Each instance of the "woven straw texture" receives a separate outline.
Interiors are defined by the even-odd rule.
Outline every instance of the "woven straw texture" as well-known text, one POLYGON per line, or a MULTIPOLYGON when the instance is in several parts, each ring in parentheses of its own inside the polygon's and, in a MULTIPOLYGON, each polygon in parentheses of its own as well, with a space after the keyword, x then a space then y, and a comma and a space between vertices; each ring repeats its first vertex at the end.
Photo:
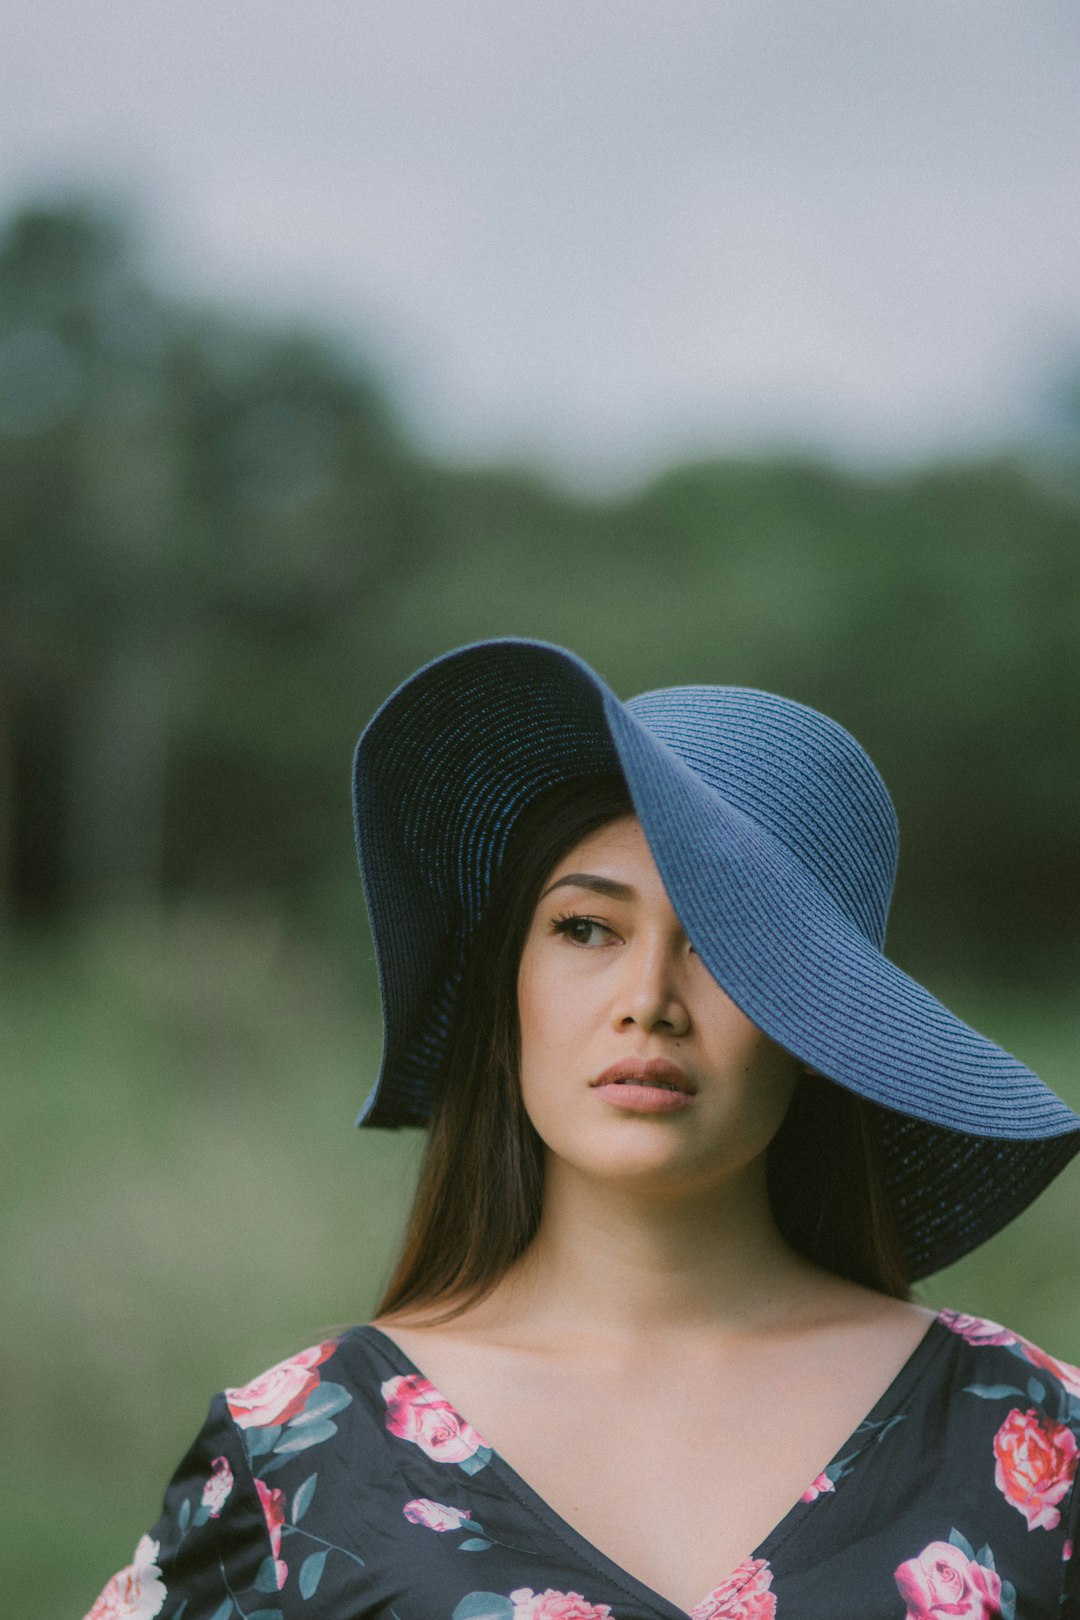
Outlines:
POLYGON ((899 829, 888 790, 864 749, 840 724, 794 700, 740 686, 684 686, 649 692, 623 703, 576 654, 543 642, 508 638, 462 647, 423 667, 385 701, 359 739, 354 766, 354 813, 360 867, 376 947, 384 1021, 382 1068, 357 1123, 369 1128, 424 1124, 443 1066, 465 956, 516 817, 538 791, 576 775, 621 770, 669 896, 686 933, 714 978, 754 1023, 801 1060, 875 1104, 892 1208, 912 1280, 941 1268, 993 1234, 1023 1209, 1080 1149, 1080 1118, 1021 1061, 962 1021, 884 955, 885 926, 896 873, 899 829))

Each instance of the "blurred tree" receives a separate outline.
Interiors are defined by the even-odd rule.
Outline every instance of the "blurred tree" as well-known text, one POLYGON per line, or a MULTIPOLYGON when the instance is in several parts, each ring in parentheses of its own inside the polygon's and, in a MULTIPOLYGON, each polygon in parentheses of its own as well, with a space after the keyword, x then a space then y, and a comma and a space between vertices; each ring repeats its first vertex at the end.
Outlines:
POLYGON ((0 236, 0 752, 0 892, 17 914, 62 916, 80 901, 123 893, 262 892, 323 928, 361 915, 349 843, 348 760, 358 730, 387 692, 419 664, 470 638, 514 634, 543 637, 577 649, 623 694, 683 680, 761 685, 821 707, 849 725, 879 763, 896 797, 905 839, 890 948, 983 971, 1038 974, 1045 958, 1073 965, 1080 934, 1080 852, 1074 830, 1080 744, 1076 668, 1080 637, 1080 505, 1065 480, 1049 481, 1019 457, 928 468, 873 480, 800 458, 728 458, 677 467, 623 500, 575 498, 528 469, 447 467, 412 449, 380 382, 313 331, 269 329, 153 292, 140 271, 129 226, 98 206, 20 209, 0 236))
POLYGON ((577 503, 510 475, 468 474, 441 480, 430 524, 439 536, 431 570, 403 592, 383 630, 398 640, 400 676, 438 647, 486 634, 542 634, 579 650, 623 695, 682 680, 761 685, 821 708, 849 726, 878 762, 898 804, 903 851, 889 946, 901 957, 1008 976, 1075 975, 1080 928, 1080 845, 1076 837, 1076 787, 1080 777, 1080 689, 1075 674, 1080 641, 1080 505, 1044 486, 1017 458, 939 466, 873 481, 806 461, 728 459, 675 468, 624 502, 577 503))
POLYGON ((313 336, 268 331, 163 301, 140 279, 128 231, 103 211, 75 205, 64 210, 21 209, 0 237, 0 471, 4 540, 0 558, 3 612, 4 894, 17 913, 58 914, 74 903, 217 876, 242 888, 267 877, 271 848, 304 854, 302 837, 275 812, 280 796, 257 801, 295 744, 309 753, 319 728, 290 701, 290 679, 306 648, 329 631, 337 614, 372 616, 397 575, 418 565, 422 544, 410 493, 411 462, 380 392, 370 378, 348 372, 313 336), (223 814, 180 823, 171 807, 199 777, 213 779, 223 814))

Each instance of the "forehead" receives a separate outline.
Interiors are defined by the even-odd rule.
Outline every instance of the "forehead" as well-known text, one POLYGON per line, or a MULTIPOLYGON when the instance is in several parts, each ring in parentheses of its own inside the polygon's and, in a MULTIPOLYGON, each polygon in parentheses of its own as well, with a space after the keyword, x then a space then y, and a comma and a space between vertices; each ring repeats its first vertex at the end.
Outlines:
POLYGON ((549 906, 561 901, 565 904, 595 904, 599 899, 661 915, 681 934, 684 930, 652 855, 642 825, 635 815, 619 817, 581 839, 549 872, 541 888, 533 917, 539 922, 549 906))
POLYGON ((550 871, 545 888, 552 882, 569 874, 577 873, 619 876, 633 884, 662 888, 661 880, 641 823, 635 814, 620 817, 589 833, 569 849, 550 871))

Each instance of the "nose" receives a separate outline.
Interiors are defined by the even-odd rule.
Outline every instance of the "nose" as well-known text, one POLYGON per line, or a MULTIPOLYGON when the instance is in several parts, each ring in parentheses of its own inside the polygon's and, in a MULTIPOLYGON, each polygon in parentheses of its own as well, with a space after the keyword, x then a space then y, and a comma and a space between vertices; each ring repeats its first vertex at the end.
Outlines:
POLYGON ((654 1030, 675 1035, 685 1035, 690 1027, 690 1014, 676 952, 661 943, 639 940, 626 954, 614 1004, 614 1021, 619 1028, 633 1025, 650 1032, 654 1030))

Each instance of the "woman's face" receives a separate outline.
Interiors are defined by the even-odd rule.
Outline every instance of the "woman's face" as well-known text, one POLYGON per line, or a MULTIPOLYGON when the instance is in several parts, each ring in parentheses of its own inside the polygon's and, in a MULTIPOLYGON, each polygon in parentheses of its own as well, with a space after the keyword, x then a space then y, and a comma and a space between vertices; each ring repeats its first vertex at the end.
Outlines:
POLYGON ((522 1097, 527 1113, 550 1153, 590 1173, 676 1188, 724 1181, 763 1153, 782 1121, 797 1081, 798 1062, 754 1025, 713 979, 683 933, 636 816, 625 816, 582 839, 549 873, 527 932, 518 972, 522 1097), (663 1059, 681 1069, 693 1099, 662 1113, 619 1105, 631 1100, 630 1088, 594 1084, 605 1070, 625 1059, 663 1059))

